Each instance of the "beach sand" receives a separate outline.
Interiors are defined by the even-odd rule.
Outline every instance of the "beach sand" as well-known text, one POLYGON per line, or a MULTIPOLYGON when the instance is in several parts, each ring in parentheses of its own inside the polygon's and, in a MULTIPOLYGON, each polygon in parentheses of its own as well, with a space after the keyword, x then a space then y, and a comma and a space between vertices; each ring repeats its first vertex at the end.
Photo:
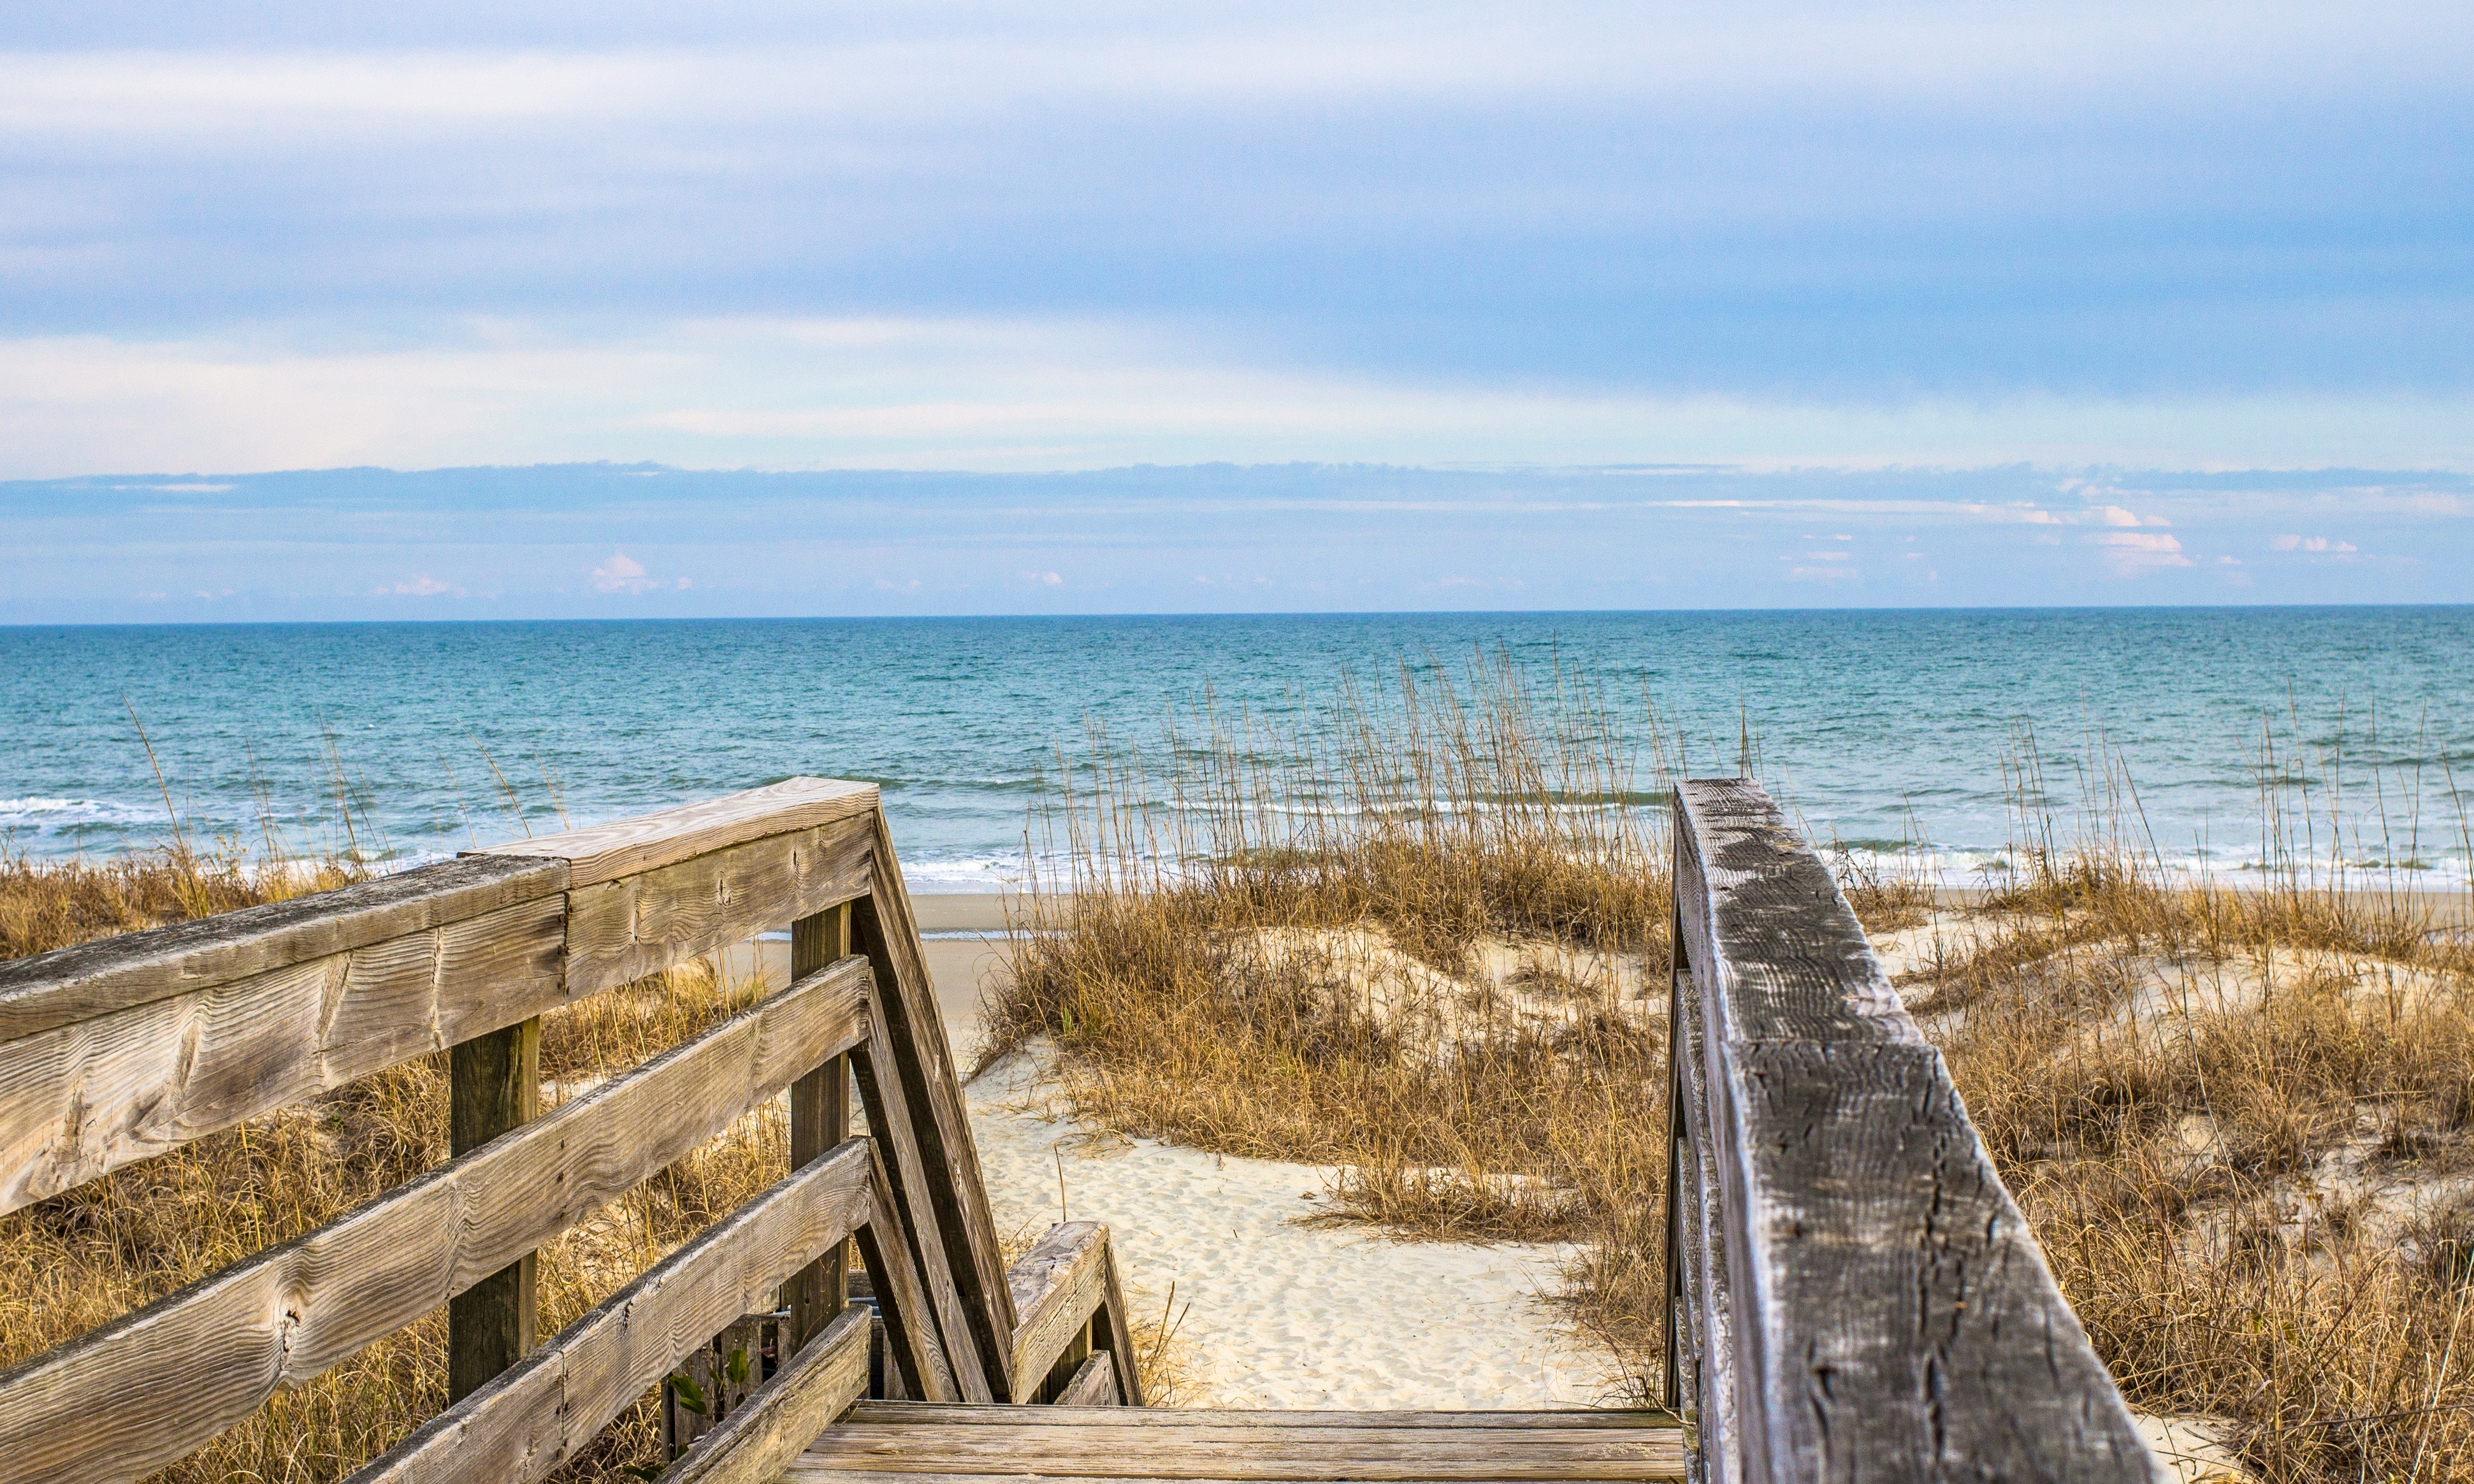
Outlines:
MULTIPOLYGON (((1311 1227, 1333 1169, 1217 1156, 1153 1141, 1106 1136, 1070 1119, 1041 1086, 1037 1056, 1017 1053, 970 1083, 965 1094, 998 1227, 1027 1243, 1063 1214, 1107 1224, 1133 1303, 1146 1317, 1160 1314, 1175 1288, 1176 1355, 1190 1377, 1172 1399, 1180 1404, 1295 1408, 1582 1407, 1612 1399, 1617 1383, 1613 1360, 1561 1326, 1549 1302, 1571 1247, 1392 1242, 1363 1226, 1311 1227)), ((950 1041, 965 1070, 981 1053, 980 992, 1003 962, 1001 897, 918 896, 913 906, 950 1041)), ((768 983, 787 977, 788 943, 775 940, 730 952, 727 971, 744 975, 760 963, 768 983)))
POLYGON ((1039 1058, 1026 1052, 1003 1059, 967 1088, 985 1180, 1000 1229, 1034 1234, 1062 1214, 1107 1224, 1136 1306, 1157 1315, 1175 1284, 1178 1340, 1195 1379, 1176 1399, 1181 1404, 1281 1408, 1455 1408, 1586 1406, 1611 1399, 1613 1364, 1561 1328, 1543 1296, 1559 1288, 1558 1269, 1577 1249, 1544 1246, 1391 1242, 1362 1226, 1311 1227, 1333 1169, 1205 1154, 1154 1141, 1100 1134, 1071 1120, 1039 1083, 1039 1058))

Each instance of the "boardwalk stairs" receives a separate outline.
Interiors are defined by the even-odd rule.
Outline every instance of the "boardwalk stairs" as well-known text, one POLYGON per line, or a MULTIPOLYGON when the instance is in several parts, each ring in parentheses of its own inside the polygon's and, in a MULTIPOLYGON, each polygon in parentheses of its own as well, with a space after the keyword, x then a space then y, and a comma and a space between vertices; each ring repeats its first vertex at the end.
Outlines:
POLYGON ((1751 785, 1688 785, 1679 797, 1674 1157, 1668 1411, 1217 1412, 1147 1407, 1107 1228, 1062 1222, 1007 1263, 990 1212, 956 1069, 876 788, 803 778, 616 823, 511 843, 344 888, 0 963, 0 1213, 64 1202, 114 1170, 296 1106, 413 1057, 449 1054, 451 1158, 365 1205, 0 1374, 0 1482, 135 1480, 173 1466, 268 1402, 444 1305, 449 1404, 350 1481, 543 1480, 647 1397, 661 1411, 671 1484, 845 1480, 1537 1480, 2147 1477, 2151 1463, 1929 1054, 1897 1006, 1828 875, 1751 785), (675 1250, 555 1336, 535 1336, 534 1251, 776 1098, 788 1098, 790 1174, 675 1250), (683 1043, 546 1111, 538 1104, 541 1015, 788 925, 789 984, 683 1043))

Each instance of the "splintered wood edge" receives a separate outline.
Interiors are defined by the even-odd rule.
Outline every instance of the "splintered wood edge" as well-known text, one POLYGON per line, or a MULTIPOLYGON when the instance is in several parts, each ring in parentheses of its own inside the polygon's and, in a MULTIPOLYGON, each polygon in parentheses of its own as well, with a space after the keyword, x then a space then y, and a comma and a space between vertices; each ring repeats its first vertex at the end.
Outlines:
POLYGON ((562 861, 488 859, 446 862, 301 897, 93 940, 0 964, 0 1043, 113 1011, 452 925, 504 907, 557 894, 568 887, 570 870, 562 861))
POLYGON ((797 776, 769 786, 579 830, 489 846, 467 855, 553 858, 569 862, 570 888, 589 886, 635 874, 731 845, 872 814, 879 806, 879 787, 870 783, 797 776))

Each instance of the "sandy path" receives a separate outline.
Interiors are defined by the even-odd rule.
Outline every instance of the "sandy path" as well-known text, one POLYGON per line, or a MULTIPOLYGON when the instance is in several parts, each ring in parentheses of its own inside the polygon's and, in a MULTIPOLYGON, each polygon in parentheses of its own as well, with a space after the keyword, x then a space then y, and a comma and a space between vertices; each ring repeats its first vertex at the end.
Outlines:
POLYGON ((1581 1346, 1535 1297, 1553 1290, 1568 1247, 1391 1243, 1358 1229, 1312 1229, 1290 1220, 1315 1211, 1326 1169, 1218 1156, 1150 1141, 1092 1140, 1078 1124, 1045 1115, 1032 1060, 1017 1056, 969 1085, 973 1126, 1000 1228, 1039 1229, 1058 1218, 1060 1168, 1069 1214, 1108 1224, 1136 1303, 1156 1312, 1173 1282, 1198 1386, 1182 1402, 1259 1407, 1456 1408, 1590 1405, 1609 1392, 1608 1362, 1581 1346))

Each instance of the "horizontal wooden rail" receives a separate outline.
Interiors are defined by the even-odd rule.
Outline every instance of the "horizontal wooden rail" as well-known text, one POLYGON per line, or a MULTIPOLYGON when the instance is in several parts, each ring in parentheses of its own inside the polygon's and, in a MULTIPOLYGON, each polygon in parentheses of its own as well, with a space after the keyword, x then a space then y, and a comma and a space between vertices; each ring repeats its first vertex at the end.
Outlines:
MULTIPOLYGON (((478 1479, 512 1484, 542 1478, 574 1456, 600 1429, 741 1314, 771 1305, 779 1283, 876 1218, 881 1188, 869 1141, 855 1138, 788 1177, 692 1239, 480 1390, 424 1424, 395 1448, 352 1475, 351 1484, 414 1484, 478 1479)), ((861 1342, 858 1374, 863 1382, 865 1324, 860 1320, 842 1329, 842 1349, 855 1333, 861 1342)), ((827 1356, 825 1381, 849 1373, 827 1356)), ((733 1435, 742 1443, 764 1434, 744 1431, 733 1435)))
POLYGON ((252 1412, 280 1386, 305 1382, 381 1336, 406 1326, 695 1149, 819 1062, 860 1043, 866 1032, 868 964, 849 958, 527 1125, 402 1185, 336 1222, 241 1262, 0 1376, 0 1484, 78 1475, 89 1480, 135 1477, 178 1459, 252 1412))
POLYGON ((1757 784, 1696 779, 1676 791, 1669 1356, 1670 1398, 1697 1426, 1698 1477, 1708 1484, 1785 1484, 1809 1480, 2063 1479, 2150 1484, 2155 1463, 1967 1117, 1945 1065, 1903 1007, 1833 879, 1757 784))
POLYGON ((1022 1318, 1011 1341, 1012 1402, 1023 1403, 1038 1399, 1044 1390, 1056 1397, 1069 1389, 1095 1344, 1117 1359, 1116 1389, 1127 1405, 1144 1405, 1128 1323, 1124 1297, 1105 1226, 1087 1222, 1056 1223, 1009 1271, 1014 1302, 1022 1318))
MULTIPOLYGON (((596 992, 848 904, 854 957, 694 1040, 329 1223, 0 1375, 0 1482, 70 1473, 93 1482, 132 1477, 178 1459, 262 1403, 520 1260, 542 1241, 693 1148, 790 1080, 850 1053, 884 1162, 855 1238, 887 1307, 886 1333, 910 1396, 984 1401, 1014 1396, 1017 1314, 956 1071, 880 799, 873 785, 805 777, 635 819, 515 843, 336 890, 0 964, 0 1213, 65 1195, 119 1167, 276 1112, 415 1057, 459 1047, 480 1071, 523 1060, 480 1057, 478 1043, 596 992)), ((1131 1384, 1120 1342, 1116 1383, 1131 1384)))

